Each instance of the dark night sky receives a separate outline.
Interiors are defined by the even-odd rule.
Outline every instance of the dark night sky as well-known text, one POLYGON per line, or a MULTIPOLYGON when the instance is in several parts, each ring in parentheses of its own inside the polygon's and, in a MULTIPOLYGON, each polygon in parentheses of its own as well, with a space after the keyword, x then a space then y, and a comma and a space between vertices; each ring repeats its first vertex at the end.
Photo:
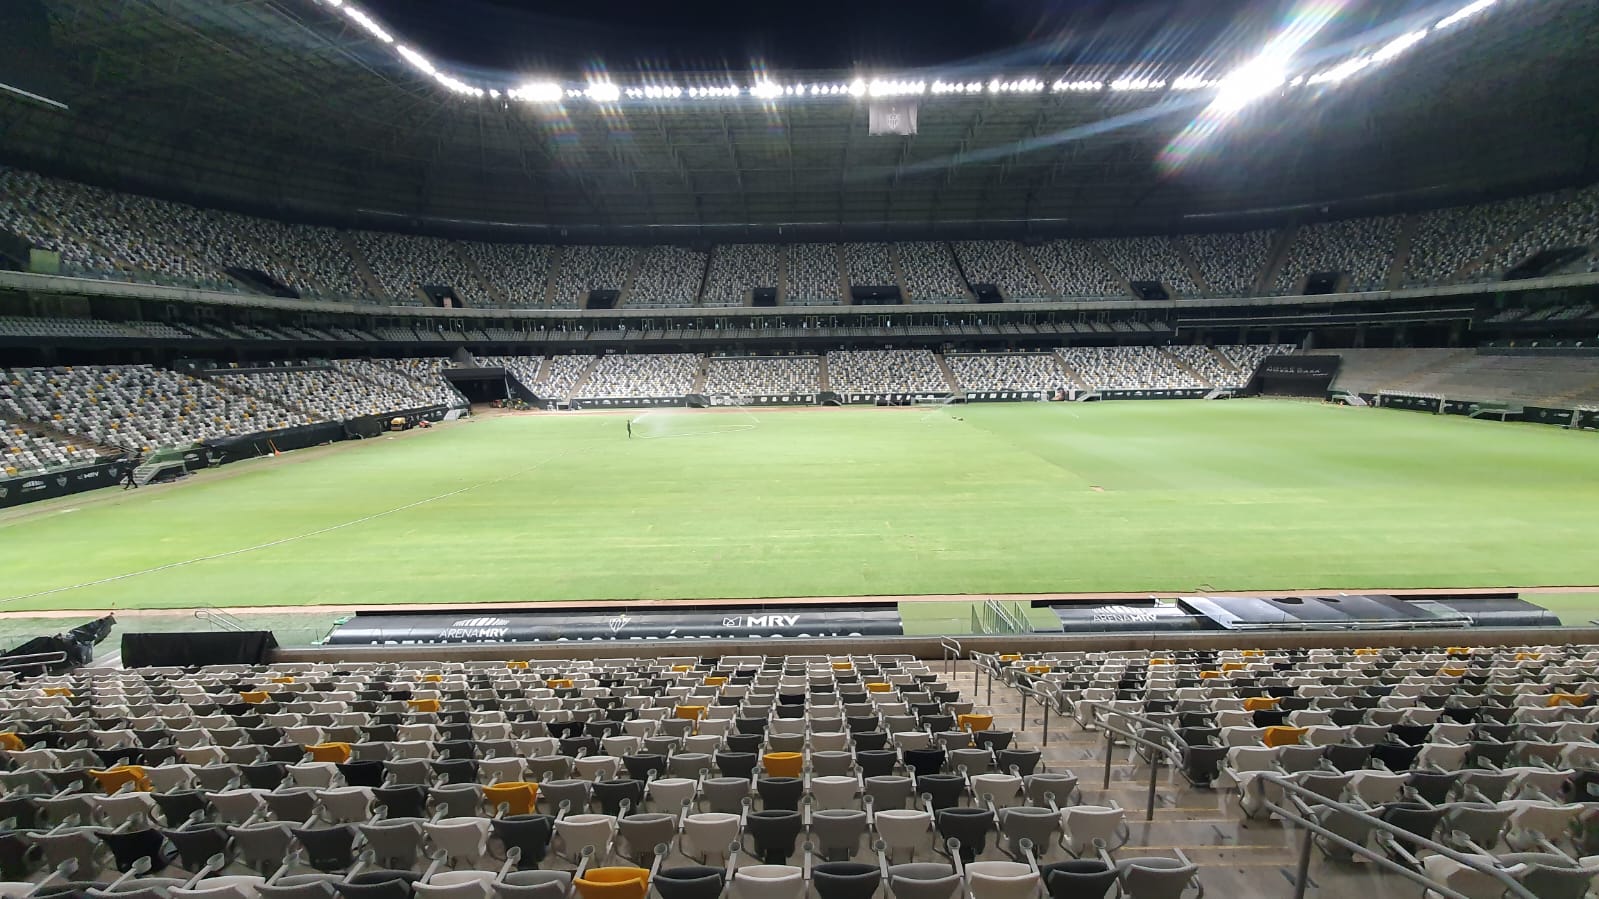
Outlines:
POLYGON ((535 3, 516 0, 366 0, 367 6, 426 53, 469 70, 572 75, 597 64, 621 71, 745 71, 761 60, 776 72, 808 69, 957 67, 966 62, 979 69, 1073 63, 1181 63, 1245 51, 1276 30, 1297 1, 1343 5, 1337 26, 1323 37, 1327 41, 1435 4, 1440 0, 926 0, 916 3, 881 0, 765 0, 743 3, 690 0, 674 3, 623 0, 535 3))

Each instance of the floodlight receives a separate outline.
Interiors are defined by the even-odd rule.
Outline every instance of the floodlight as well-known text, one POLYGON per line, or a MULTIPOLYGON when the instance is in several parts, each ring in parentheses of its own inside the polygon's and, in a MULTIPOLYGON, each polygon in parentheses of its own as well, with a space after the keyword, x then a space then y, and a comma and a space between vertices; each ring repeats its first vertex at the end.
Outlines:
POLYGON ((396 52, 415 68, 429 74, 434 74, 436 70, 429 60, 413 49, 404 45, 397 45, 396 52))
POLYGON ((1421 29, 1406 34, 1394 39, 1375 52, 1372 56, 1373 63, 1381 63, 1391 60, 1404 52, 1426 37, 1429 29, 1421 29))
POLYGON ((1498 0, 1476 0, 1445 18, 1441 20, 1434 26, 1434 30, 1442 30, 1464 21, 1486 10, 1495 4, 1498 0))
POLYGON ((608 82, 591 82, 584 93, 592 100, 598 103, 613 103, 619 100, 621 95, 619 88, 615 84, 608 82))
POLYGON ((354 21, 370 34, 385 43, 394 43, 394 38, 389 34, 374 20, 361 10, 351 5, 346 5, 341 8, 349 18, 354 21))
POLYGON ((509 93, 513 98, 532 102, 547 103, 559 102, 565 94, 563 87, 553 82, 544 81, 527 83, 509 93))
POLYGON ((1211 106, 1212 110, 1224 116, 1233 114, 1245 106, 1282 86, 1287 80, 1287 60, 1279 54, 1264 54, 1239 67, 1221 80, 1220 88, 1211 106))
POLYGON ((783 95, 784 91, 781 87, 769 81, 761 81, 751 86, 749 90, 750 95, 757 98, 768 100, 775 99, 783 95))
POLYGON ((856 79, 849 84, 848 88, 848 92, 851 96, 860 97, 865 95, 868 88, 866 82, 861 79, 856 79))

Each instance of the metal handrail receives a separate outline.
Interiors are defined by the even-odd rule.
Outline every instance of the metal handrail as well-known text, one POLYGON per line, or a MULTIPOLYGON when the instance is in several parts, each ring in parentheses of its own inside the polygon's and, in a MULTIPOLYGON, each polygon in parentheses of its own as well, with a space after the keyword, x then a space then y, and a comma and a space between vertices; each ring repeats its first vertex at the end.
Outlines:
MULTIPOLYGON (((1319 835, 1344 847, 1449 899, 1470 899, 1460 893, 1365 846, 1353 843, 1307 817, 1312 814, 1306 798, 1320 806, 1349 815, 1377 829, 1390 833, 1472 869, 1489 875, 1505 884, 1508 892, 1522 899, 1537 899, 1526 887, 1499 868, 1412 833, 1355 807, 1325 797, 1302 786, 1285 775, 1263 772, 1251 780, 1247 788, 1261 791, 1261 804, 1290 823, 1305 829, 1295 884, 1294 899, 1303 899, 1307 882, 1312 835, 1319 835), (1303 812, 1299 814, 1264 797, 1264 782, 1269 782, 1283 790, 1303 812)), ((1107 707, 1101 703, 1092 703, 1099 726, 1107 732, 1105 787, 1109 787, 1114 737, 1121 737, 1130 743, 1159 752, 1177 769, 1183 764, 1181 752, 1173 745, 1182 743, 1179 733, 1168 724, 1137 714, 1107 707), (1119 717, 1145 726, 1170 739, 1173 743, 1158 743, 1136 734, 1115 727, 1103 719, 1109 716, 1119 717)), ((1153 814, 1157 769, 1152 760, 1149 799, 1146 820, 1152 820, 1153 814)))
POLYGON ((1317 834, 1452 899, 1468 899, 1459 893, 1381 855, 1375 851, 1341 837, 1306 817, 1312 814, 1307 798, 1320 806, 1351 816, 1376 829, 1381 830, 1500 881, 1508 892, 1522 899, 1539 899, 1536 895, 1496 865, 1484 864, 1479 856, 1467 855, 1414 833, 1345 803, 1330 799, 1299 784, 1286 775, 1262 772, 1250 781, 1250 788, 1261 790, 1263 806, 1306 830, 1299 866, 1300 876, 1296 883, 1295 899, 1303 899, 1312 834, 1317 834), (1282 789, 1303 811, 1303 816, 1264 798, 1264 781, 1282 789))
POLYGON ((22 668, 32 668, 65 663, 68 655, 62 650, 16 656, 0 657, 0 670, 10 670, 22 668))
MULTIPOLYGON (((1099 703, 1091 703, 1090 707, 1095 711, 1095 720, 1099 727, 1106 732, 1104 776, 1103 789, 1109 789, 1114 755, 1114 744, 1117 737, 1127 741, 1131 746, 1140 746, 1163 755, 1174 770, 1180 769, 1183 763, 1182 755, 1174 746, 1153 741, 1142 735, 1118 728, 1104 720, 1104 716, 1118 716, 1159 726, 1157 722, 1151 722, 1141 716, 1106 707, 1099 703)), ((1150 774, 1146 802, 1146 821, 1153 821, 1158 789, 1159 764, 1156 759, 1150 758, 1150 774)))
POLYGON ((242 632, 250 629, 241 620, 217 608, 209 607, 195 610, 193 616, 197 619, 216 622, 222 629, 237 632, 242 632))
POLYGON ((964 651, 960 642, 952 636, 943 636, 940 640, 941 650, 945 665, 946 675, 953 675, 955 663, 962 659, 964 655, 964 651))

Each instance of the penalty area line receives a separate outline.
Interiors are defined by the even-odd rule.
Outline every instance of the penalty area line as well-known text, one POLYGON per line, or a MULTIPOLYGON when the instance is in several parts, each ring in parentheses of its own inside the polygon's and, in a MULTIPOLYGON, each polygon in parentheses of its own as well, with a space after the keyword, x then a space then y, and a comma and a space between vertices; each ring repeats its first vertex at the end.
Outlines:
POLYGON ((554 455, 524 468, 501 477, 484 481, 348 521, 254 545, 173 562, 141 570, 29 593, 0 598, 0 606, 112 583, 198 564, 256 552, 307 539, 369 522, 485 487, 505 482, 537 469, 568 454, 569 451, 554 455))

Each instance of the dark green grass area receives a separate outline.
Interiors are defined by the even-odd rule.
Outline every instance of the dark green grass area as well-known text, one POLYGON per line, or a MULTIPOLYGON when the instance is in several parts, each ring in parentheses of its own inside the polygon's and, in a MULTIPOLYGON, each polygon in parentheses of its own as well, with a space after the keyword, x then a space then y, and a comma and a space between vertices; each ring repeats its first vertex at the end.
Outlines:
POLYGON ((0 610, 314 604, 1061 592, 1574 585, 1599 584, 1599 445, 1592 434, 1401 412, 1270 401, 975 405, 953 413, 863 409, 760 413, 754 429, 702 434, 738 419, 685 411, 644 413, 639 432, 695 434, 677 439, 625 439, 623 416, 506 416, 294 457, 243 463, 176 486, 68 499, 0 516, 0 610))

